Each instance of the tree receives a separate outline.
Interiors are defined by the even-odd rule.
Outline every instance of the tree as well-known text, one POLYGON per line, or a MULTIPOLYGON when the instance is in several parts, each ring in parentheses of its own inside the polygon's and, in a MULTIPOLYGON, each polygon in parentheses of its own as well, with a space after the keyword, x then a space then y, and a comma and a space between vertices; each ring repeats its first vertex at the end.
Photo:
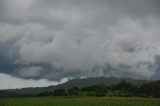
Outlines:
POLYGON ((65 90, 66 89, 55 89, 53 93, 54 96, 67 96, 67 94, 65 90))
POLYGON ((47 91, 43 92, 42 92, 37 95, 38 96, 50 96, 54 93, 47 91))
POLYGON ((105 96, 106 90, 106 86, 104 85, 97 85, 95 89, 96 96, 101 96, 99 97, 104 96, 105 96))
POLYGON ((77 87, 73 87, 73 88, 68 89, 67 93, 68 91, 68 95, 73 96, 78 96, 80 91, 81 90, 77 87))
POLYGON ((145 84, 143 84, 140 86, 138 91, 140 95, 138 96, 143 96, 147 97, 145 96, 150 97, 160 97, 160 81, 155 81, 157 82, 152 82, 145 84))

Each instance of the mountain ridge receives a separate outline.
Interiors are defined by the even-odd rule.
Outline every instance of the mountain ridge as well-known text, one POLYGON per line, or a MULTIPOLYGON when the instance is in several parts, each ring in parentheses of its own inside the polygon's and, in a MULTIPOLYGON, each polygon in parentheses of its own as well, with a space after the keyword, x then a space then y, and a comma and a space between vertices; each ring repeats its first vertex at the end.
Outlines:
POLYGON ((137 79, 125 78, 109 77, 92 77, 88 78, 74 79, 73 79, 61 84, 57 85, 53 85, 45 87, 30 87, 18 89, 7 89, 10 91, 20 94, 24 94, 28 95, 33 94, 37 94, 43 92, 52 92, 56 89, 68 89, 74 87, 83 88, 81 87, 86 87, 94 85, 98 85, 102 84, 107 86, 114 85, 118 84, 119 83, 124 80, 125 81, 137 86, 139 86, 145 83, 148 83, 152 81, 153 80, 143 80, 137 79))

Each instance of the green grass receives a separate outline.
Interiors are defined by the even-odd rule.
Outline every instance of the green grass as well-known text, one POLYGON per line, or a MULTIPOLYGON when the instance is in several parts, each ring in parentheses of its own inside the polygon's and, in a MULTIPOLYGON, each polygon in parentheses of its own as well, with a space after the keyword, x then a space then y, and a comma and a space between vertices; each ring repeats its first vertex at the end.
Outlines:
POLYGON ((24 98, 12 98, 0 99, 0 106, 160 106, 160 99, 152 98, 117 98, 99 97, 82 97, 84 98, 78 97, 28 97, 24 98))

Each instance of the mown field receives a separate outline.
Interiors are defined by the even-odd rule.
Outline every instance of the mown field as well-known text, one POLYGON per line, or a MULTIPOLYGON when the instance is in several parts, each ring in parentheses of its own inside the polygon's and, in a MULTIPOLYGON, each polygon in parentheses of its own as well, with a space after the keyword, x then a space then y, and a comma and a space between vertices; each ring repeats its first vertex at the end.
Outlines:
POLYGON ((98 97, 82 97, 84 98, 76 97, 28 97, 24 98, 25 97, 21 98, 6 98, 0 99, 0 106, 160 106, 160 99, 156 98, 120 98, 98 97))

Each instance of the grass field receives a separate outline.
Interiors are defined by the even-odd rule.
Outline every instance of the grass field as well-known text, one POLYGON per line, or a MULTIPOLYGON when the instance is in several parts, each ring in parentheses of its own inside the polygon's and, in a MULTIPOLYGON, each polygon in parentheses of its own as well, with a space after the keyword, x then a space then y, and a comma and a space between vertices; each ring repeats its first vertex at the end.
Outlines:
POLYGON ((0 99, 0 106, 160 106, 160 99, 150 98, 118 98, 100 97, 87 97, 83 98, 77 97, 27 97, 25 98, 14 98, 4 99, 0 99))

